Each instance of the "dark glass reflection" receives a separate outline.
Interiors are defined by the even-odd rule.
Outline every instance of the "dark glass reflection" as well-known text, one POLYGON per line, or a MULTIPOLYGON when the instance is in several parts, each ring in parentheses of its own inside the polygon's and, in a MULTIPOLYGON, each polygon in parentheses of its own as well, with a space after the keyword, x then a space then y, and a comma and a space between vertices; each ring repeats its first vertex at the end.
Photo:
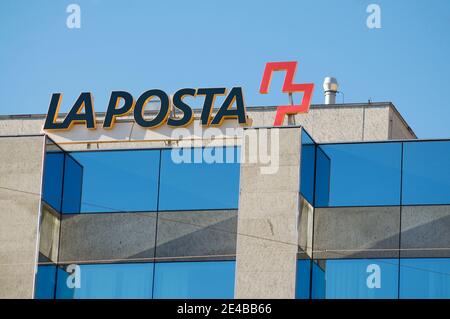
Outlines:
POLYGON ((55 290, 56 278, 56 265, 39 265, 37 270, 35 286, 35 299, 53 299, 55 290))
POLYGON ((83 167, 71 156, 66 154, 65 160, 64 179, 63 197, 62 206, 62 211, 65 213, 79 213, 81 209, 82 192, 83 174, 83 167))
POLYGON ((297 260, 296 283, 296 299, 310 299, 310 285, 311 265, 312 261, 309 259, 303 259, 297 260))
POLYGON ((65 154, 61 151, 47 151, 45 155, 44 163, 43 184, 43 190, 42 199, 48 204, 55 210, 59 213, 61 210, 61 203, 63 184, 62 186, 63 181, 64 161, 65 154))
POLYGON ((313 203, 314 193, 314 178, 315 156, 315 151, 316 147, 313 141, 307 133, 303 129, 302 131, 301 161, 300 168, 301 166, 300 178, 301 176, 300 188, 302 196, 310 203, 313 203))
POLYGON ((367 206, 400 205, 401 143, 357 143, 355 144, 330 144, 320 145, 318 149, 323 150, 324 156, 318 156, 317 170, 316 207, 339 206, 367 206), (326 179, 329 173, 329 198, 327 199, 326 179), (329 159, 330 168, 328 172, 327 162, 325 158, 329 159))
POLYGON ((315 206, 321 206, 325 207, 329 205, 330 191, 330 177, 331 163, 330 159, 324 152, 320 147, 316 147, 316 177, 315 184, 316 182, 315 189, 315 206))

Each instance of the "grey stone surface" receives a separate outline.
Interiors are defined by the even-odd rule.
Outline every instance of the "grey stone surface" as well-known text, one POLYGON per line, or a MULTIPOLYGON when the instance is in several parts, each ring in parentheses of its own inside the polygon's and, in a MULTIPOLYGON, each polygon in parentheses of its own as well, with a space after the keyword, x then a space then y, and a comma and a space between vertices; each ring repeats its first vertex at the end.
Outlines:
POLYGON ((364 122, 363 140, 367 141, 380 140, 386 140, 389 136, 389 132, 391 124, 389 116, 390 114, 390 107, 364 107, 363 110, 364 122))
POLYGON ((406 122, 401 116, 395 108, 390 108, 389 112, 390 114, 390 130, 388 138, 391 139, 414 139, 417 137, 416 136, 412 130, 406 122))
MULTIPOLYGON (((238 225, 235 290, 235 298, 295 298, 296 261, 298 249, 299 196, 300 165, 300 141, 301 129, 297 127, 277 129, 279 134, 279 150, 283 157, 280 161, 280 165, 277 174, 263 175, 259 169, 265 163, 249 163, 241 165, 240 182, 240 195, 238 217, 238 225)), ((250 145, 244 142, 243 151, 245 152, 250 145)))
POLYGON ((11 135, 19 135, 40 134, 44 133, 41 130, 44 124, 45 119, 45 115, 40 115, 42 116, 37 116, 33 118, 29 117, 17 118, 0 118, 0 136, 11 135))
POLYGON ((42 135, 35 137, 0 138, 0 215, 2 219, 0 226, 0 298, 33 298, 35 268, 37 259, 37 244, 40 203, 41 175, 44 150, 44 139, 42 135))
POLYGON ((363 135, 362 131, 363 127, 363 112, 362 107, 358 108, 342 106, 340 107, 318 107, 310 110, 310 111, 306 116, 302 114, 296 115, 296 124, 302 125, 317 143, 336 141, 358 141, 362 140, 363 135))
POLYGON ((188 260, 234 259, 236 254, 237 220, 237 210, 214 211, 192 211, 170 212, 159 212, 158 223, 156 256, 157 260, 171 260, 190 259, 188 260))
POLYGON ((406 206, 402 207, 402 212, 401 257, 419 258, 420 257, 443 257, 447 258, 450 257, 450 206, 444 205, 440 206, 406 206))
POLYGON ((59 263, 95 262, 99 261, 112 262, 117 262, 123 260, 153 260, 154 252, 156 229, 156 212, 148 212, 144 213, 115 213, 83 214, 63 215, 61 226, 61 234, 59 263))
POLYGON ((341 208, 316 208, 314 211, 315 218, 314 223, 314 245, 313 256, 315 259, 360 258, 389 258, 398 257, 399 253, 400 207, 343 207, 341 208))

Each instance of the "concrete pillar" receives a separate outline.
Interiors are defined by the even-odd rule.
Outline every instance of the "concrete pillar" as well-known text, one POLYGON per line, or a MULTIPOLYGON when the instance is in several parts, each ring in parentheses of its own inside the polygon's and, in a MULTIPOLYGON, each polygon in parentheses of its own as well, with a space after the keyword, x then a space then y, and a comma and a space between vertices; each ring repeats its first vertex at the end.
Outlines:
MULTIPOLYGON (((245 162, 241 163, 240 182, 240 196, 238 216, 238 230, 237 241, 235 298, 295 298, 296 264, 299 236, 298 231, 300 168, 301 127, 284 127, 270 129, 278 131, 278 138, 271 139, 269 151, 275 143, 279 143, 279 170, 274 174, 262 174, 261 168, 268 165, 260 162, 249 163, 249 151, 252 147, 250 139, 244 138, 242 149, 242 154, 245 158, 245 162)), ((259 135, 263 129, 253 128, 246 130, 246 135, 259 135)))
POLYGON ((0 227, 0 298, 33 298, 35 268, 37 256, 38 217, 40 208, 40 201, 42 162, 44 151, 44 136, 33 136, 31 137, 0 137, 0 215, 2 219, 0 227))

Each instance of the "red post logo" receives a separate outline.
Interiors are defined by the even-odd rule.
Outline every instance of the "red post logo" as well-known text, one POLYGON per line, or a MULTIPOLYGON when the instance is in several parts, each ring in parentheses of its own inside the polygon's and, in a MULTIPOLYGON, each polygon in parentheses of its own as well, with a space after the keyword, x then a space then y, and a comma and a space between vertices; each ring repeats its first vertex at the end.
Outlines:
POLYGON ((268 62, 266 65, 260 87, 260 94, 267 94, 273 72, 278 71, 286 71, 286 75, 283 83, 282 92, 286 93, 303 92, 303 96, 301 104, 295 105, 282 105, 277 107, 277 111, 274 123, 274 126, 282 126, 285 115, 288 115, 300 113, 306 113, 309 111, 311 98, 314 87, 314 83, 299 84, 293 83, 294 78, 297 66, 297 61, 292 61, 288 62, 268 62))

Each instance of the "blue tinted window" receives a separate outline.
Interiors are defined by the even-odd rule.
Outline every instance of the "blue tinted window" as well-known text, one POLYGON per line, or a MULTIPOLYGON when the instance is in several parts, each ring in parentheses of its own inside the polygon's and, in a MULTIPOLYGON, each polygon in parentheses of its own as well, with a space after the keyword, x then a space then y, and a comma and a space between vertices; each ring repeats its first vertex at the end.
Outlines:
POLYGON ((214 299, 221 298, 230 299, 234 297, 235 261, 213 261, 211 262, 182 262, 156 263, 155 267, 154 298, 169 299, 187 298, 190 299, 214 299))
POLYGON ((59 151, 52 151, 50 152, 46 152, 45 159, 45 163, 43 179, 43 192, 42 196, 44 201, 57 211, 60 212, 61 208, 62 185, 64 166, 64 153, 59 151))
POLYGON ((296 298, 299 299, 309 299, 310 282, 311 266, 312 261, 308 259, 297 260, 296 283, 296 298))
POLYGON ((157 211, 157 203, 159 166, 160 150, 134 150, 132 151, 110 151, 88 152, 76 152, 71 154, 83 168, 82 199, 81 208, 81 212, 109 212, 132 211, 157 211))
POLYGON ((163 150, 162 154, 159 210, 186 210, 209 209, 238 209, 239 183, 240 166, 237 160, 239 157, 239 149, 232 147, 223 148, 219 147, 216 148, 190 148, 167 150, 163 150), (226 162, 228 156, 230 162, 226 162), (211 162, 216 158, 217 162, 211 162))
POLYGON ((36 276, 35 291, 35 299, 53 299, 54 297, 55 286, 56 278, 56 265, 39 265, 36 276))
POLYGON ((317 189, 316 199, 317 197, 316 206, 322 207, 327 206, 366 206, 389 205, 399 205, 400 201, 401 149, 401 143, 367 143, 363 144, 332 144, 318 146, 329 159, 330 168, 329 171, 329 199, 327 202, 325 177, 327 176, 327 166, 318 164, 317 165, 318 174, 317 181, 320 185, 317 189))
POLYGON ((122 264, 98 264, 80 265, 81 274, 80 275, 80 288, 68 288, 67 281, 69 274, 61 268, 58 268, 57 295, 57 299, 98 299, 102 298, 111 299, 120 299, 131 298, 148 299, 152 298, 153 263, 124 263, 122 264))
POLYGON ((83 169, 81 165, 74 160, 70 155, 65 155, 64 182, 62 208, 63 213, 79 213, 81 208, 81 197, 83 173, 83 169))
POLYGON ((325 282, 325 271, 315 260, 312 264, 312 285, 311 298, 314 299, 324 299, 326 295, 325 290, 326 287, 325 282))
POLYGON ((309 134, 302 128, 301 135, 302 145, 315 145, 315 143, 309 134))
POLYGON ((315 145, 311 138, 302 129, 301 164, 301 174, 300 172, 301 179, 300 188, 302 196, 310 203, 313 204, 314 190, 314 178, 315 156, 315 145))
POLYGON ((404 143, 403 180, 403 205, 409 205, 432 204, 450 204, 450 142, 444 141, 434 141, 432 142, 414 142, 404 143))
POLYGON ((425 258, 421 259, 401 259, 400 264, 400 298, 413 299, 425 299, 429 298, 436 299, 446 299, 450 298, 450 259, 434 259, 425 258))
POLYGON ((322 151, 321 147, 317 147, 316 158, 317 156, 316 163, 316 177, 315 184, 316 182, 315 191, 315 206, 329 206, 330 178, 330 171, 331 167, 330 158, 322 151))
POLYGON ((322 261, 320 266, 316 265, 313 269, 313 298, 341 299, 370 299, 375 298, 390 299, 394 299, 398 298, 398 259, 355 259, 349 260, 339 259, 322 261))

